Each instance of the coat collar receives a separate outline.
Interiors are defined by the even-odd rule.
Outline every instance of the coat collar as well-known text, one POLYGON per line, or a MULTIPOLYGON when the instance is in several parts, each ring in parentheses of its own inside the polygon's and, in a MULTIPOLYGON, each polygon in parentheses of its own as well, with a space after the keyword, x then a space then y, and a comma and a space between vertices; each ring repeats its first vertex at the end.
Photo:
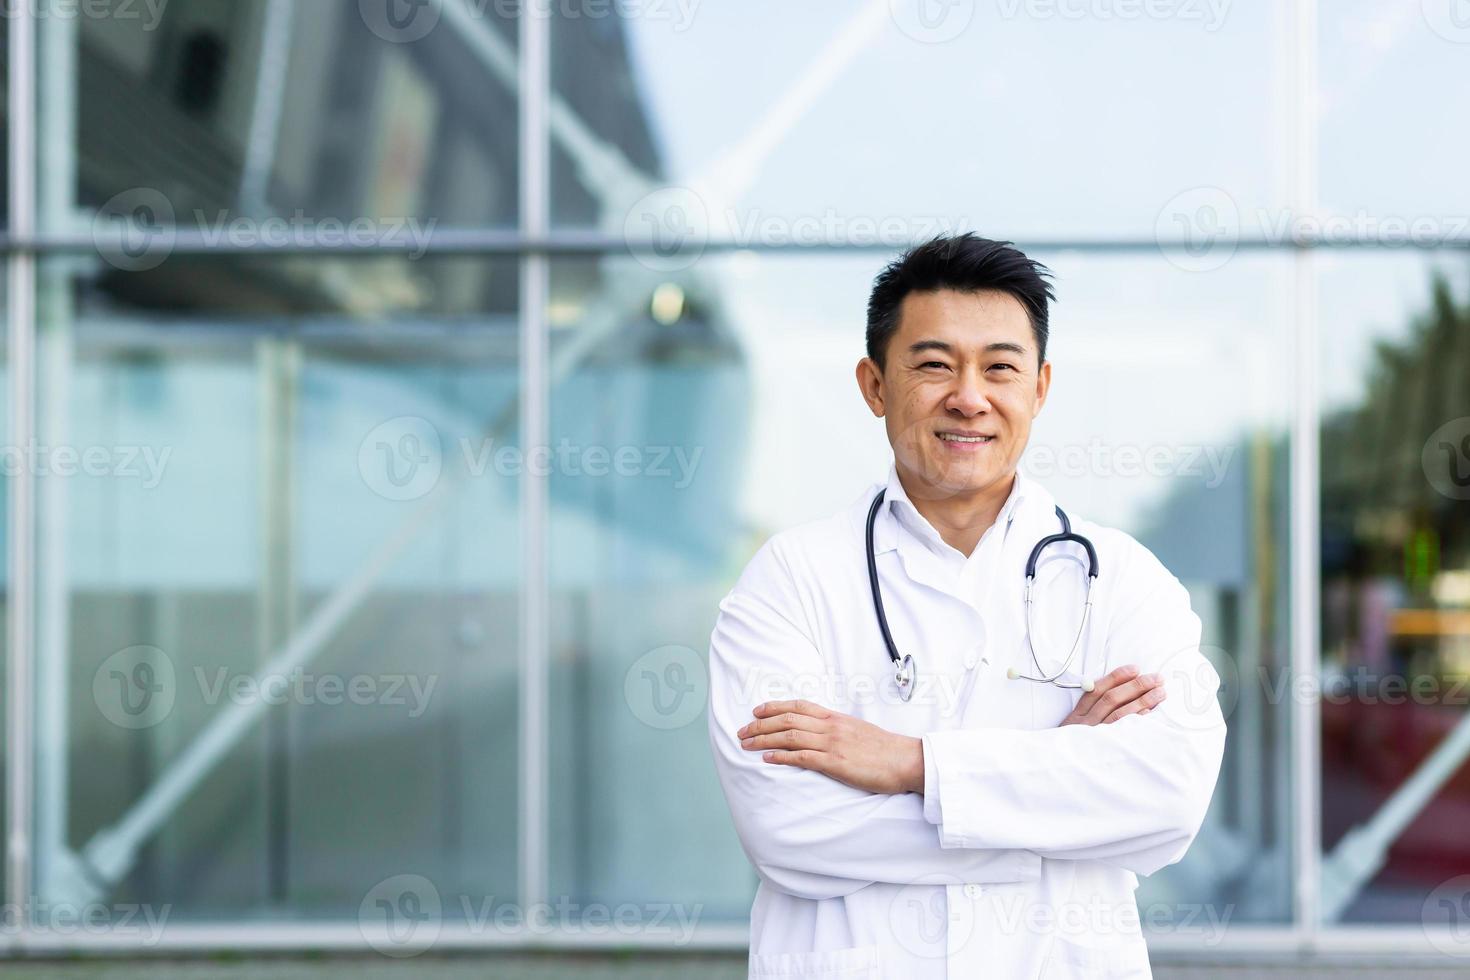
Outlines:
MULTIPOLYGON (((886 492, 874 528, 875 556, 896 549, 900 520, 917 538, 942 541, 937 532, 918 511, 905 491, 898 476, 895 462, 889 461, 886 482, 880 486, 886 492)), ((1028 518, 1035 514, 1051 515, 1053 506, 1050 494, 1034 480, 1017 469, 1012 490, 997 517, 997 522, 1012 525, 1025 514, 1028 518)), ((865 534, 868 510, 880 485, 872 483, 854 505, 860 537, 865 534)))

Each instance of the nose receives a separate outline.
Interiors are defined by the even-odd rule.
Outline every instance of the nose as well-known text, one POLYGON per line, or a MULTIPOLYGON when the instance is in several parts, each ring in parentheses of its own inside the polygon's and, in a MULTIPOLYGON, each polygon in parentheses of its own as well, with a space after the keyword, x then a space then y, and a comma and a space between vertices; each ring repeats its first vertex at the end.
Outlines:
POLYGON ((956 373, 954 384, 946 399, 945 409, 966 417, 970 417, 987 412, 991 409, 982 374, 976 368, 967 368, 956 373))

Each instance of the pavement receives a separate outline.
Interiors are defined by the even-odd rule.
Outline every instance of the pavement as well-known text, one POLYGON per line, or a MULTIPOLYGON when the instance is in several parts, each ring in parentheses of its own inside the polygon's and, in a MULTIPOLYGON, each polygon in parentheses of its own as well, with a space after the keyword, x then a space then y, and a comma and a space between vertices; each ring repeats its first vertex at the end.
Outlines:
MULTIPOLYGON (((7 980, 259 980, 529 980, 609 980, 707 978, 711 980, 738 980, 745 977, 745 959, 738 954, 660 955, 499 953, 450 956, 423 956, 399 960, 377 957, 337 956, 265 956, 168 959, 152 958, 22 961, 0 962, 0 974, 7 980)), ((1352 965, 1345 963, 1297 964, 1155 963, 1156 980, 1234 980, 1332 977, 1336 980, 1464 980, 1470 976, 1470 961, 1431 963, 1382 961, 1376 965, 1352 965)))

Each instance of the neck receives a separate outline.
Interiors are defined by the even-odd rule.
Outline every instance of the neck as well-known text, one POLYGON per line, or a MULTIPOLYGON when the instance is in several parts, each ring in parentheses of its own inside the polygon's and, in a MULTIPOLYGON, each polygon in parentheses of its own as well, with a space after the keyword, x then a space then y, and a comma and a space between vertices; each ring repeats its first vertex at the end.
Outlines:
POLYGON ((898 474, 901 485, 915 508, 935 529, 946 543, 968 558, 985 532, 993 525, 1012 490, 1016 476, 1013 470, 989 486, 977 490, 958 494, 929 487, 908 474, 899 465, 898 474))

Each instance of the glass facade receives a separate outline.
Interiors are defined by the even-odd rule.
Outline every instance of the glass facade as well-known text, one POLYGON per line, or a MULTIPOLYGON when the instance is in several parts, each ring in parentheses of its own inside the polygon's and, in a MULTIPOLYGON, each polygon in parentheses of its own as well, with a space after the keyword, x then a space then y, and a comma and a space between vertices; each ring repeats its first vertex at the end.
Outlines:
POLYGON ((888 446, 853 384, 871 278, 902 246, 958 229, 1014 240, 1055 272, 1052 392, 1023 464, 1070 508, 1136 535, 1190 588, 1231 730, 1216 797, 1188 858, 1141 883, 1138 900, 1159 946, 1183 953, 1313 943, 1469 952, 1470 855, 1458 841, 1470 780, 1470 273, 1457 143, 1470 30, 1433 6, 1145 4, 1131 17, 1103 5, 644 3, 499 4, 474 0, 172 0, 168 3, 37 1, 0 20, 6 55, 5 577, 7 894, 32 945, 364 945, 399 956, 433 944, 580 942, 740 947, 756 877, 735 835, 705 744, 704 659, 718 601, 770 533, 842 508, 887 470, 888 446), (167 929, 56 930, 56 908, 164 910, 167 929), (587 930, 598 913, 630 928, 587 930))

